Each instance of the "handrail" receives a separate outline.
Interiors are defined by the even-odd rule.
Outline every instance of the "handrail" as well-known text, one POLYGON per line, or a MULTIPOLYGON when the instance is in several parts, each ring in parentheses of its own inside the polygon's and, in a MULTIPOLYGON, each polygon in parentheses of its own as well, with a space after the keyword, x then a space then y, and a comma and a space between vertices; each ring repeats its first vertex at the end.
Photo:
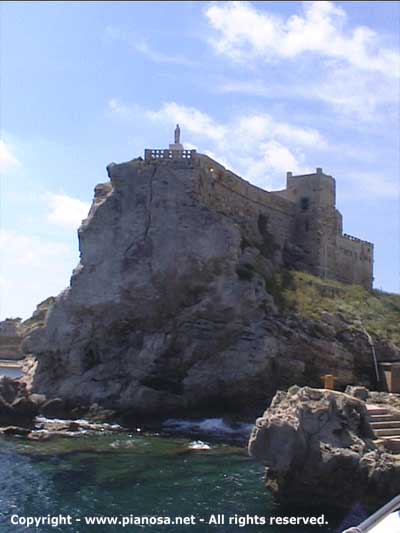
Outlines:
POLYGON ((342 532, 343 533, 367 533, 371 531, 381 520, 400 508, 400 495, 398 495, 368 518, 356 527, 353 527, 342 532))

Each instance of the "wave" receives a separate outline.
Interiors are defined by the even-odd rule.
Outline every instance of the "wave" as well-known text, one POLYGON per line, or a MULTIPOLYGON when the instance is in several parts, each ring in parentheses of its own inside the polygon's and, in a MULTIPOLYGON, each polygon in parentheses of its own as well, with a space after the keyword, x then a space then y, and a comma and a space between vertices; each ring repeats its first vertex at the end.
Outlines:
POLYGON ((164 421, 163 428, 167 430, 171 430, 179 432, 192 432, 210 434, 218 436, 233 436, 244 437, 249 435, 253 426, 251 424, 238 422, 230 424, 222 418, 210 418, 198 420, 178 419, 171 418, 164 421))

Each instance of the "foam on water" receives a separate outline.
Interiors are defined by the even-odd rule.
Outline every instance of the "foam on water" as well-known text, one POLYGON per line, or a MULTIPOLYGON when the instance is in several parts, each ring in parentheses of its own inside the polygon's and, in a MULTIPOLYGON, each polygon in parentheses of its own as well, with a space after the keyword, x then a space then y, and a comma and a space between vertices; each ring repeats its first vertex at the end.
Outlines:
POLYGON ((208 418, 206 419, 198 420, 176 419, 167 419, 163 424, 163 428, 182 432, 196 432, 217 435, 235 435, 246 436, 250 434, 252 428, 251 424, 242 423, 228 424, 223 418, 208 418))
POLYGON ((188 446, 188 448, 194 450, 210 450, 211 448, 211 446, 203 441, 202 441, 199 440, 191 442, 188 446))
POLYGON ((101 423, 91 422, 85 419, 74 419, 76 420, 69 419, 47 418, 43 416, 37 416, 35 420, 37 424, 45 424, 49 426, 59 424, 64 425, 75 424, 79 425, 81 429, 104 430, 108 430, 113 431, 120 430, 123 428, 119 424, 101 423))

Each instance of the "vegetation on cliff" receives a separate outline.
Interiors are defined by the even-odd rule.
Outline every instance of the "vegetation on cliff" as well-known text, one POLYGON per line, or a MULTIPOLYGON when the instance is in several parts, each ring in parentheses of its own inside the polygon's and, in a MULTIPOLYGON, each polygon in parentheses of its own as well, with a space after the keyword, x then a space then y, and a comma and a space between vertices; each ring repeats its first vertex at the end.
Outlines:
POLYGON ((290 271, 283 271, 272 276, 267 282, 267 288, 274 297, 276 303, 282 310, 293 311, 305 319, 320 320, 325 312, 339 316, 345 322, 352 324, 355 329, 365 328, 371 336, 384 339, 400 346, 400 295, 376 290, 369 291, 357 285, 346 285, 334 280, 327 280, 302 272, 290 271))
POLYGON ((55 301, 55 297, 51 296, 38 304, 36 308, 31 317, 21 323, 22 336, 29 334, 34 328, 44 326, 47 315, 49 308, 53 305, 55 301))

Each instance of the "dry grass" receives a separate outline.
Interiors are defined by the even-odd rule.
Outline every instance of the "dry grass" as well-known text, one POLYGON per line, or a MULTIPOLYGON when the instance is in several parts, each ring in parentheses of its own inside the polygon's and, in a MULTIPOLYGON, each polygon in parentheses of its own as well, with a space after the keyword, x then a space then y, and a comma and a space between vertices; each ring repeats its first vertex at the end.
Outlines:
POLYGON ((324 311, 335 315, 339 314, 347 321, 352 323, 355 327, 364 326, 372 336, 378 337, 389 340, 400 346, 400 295, 374 290, 370 291, 355 285, 346 285, 336 281, 326 280, 301 272, 291 272, 287 282, 281 273, 275 279, 274 286, 279 288, 280 296, 285 303, 285 308, 294 311, 305 318, 319 319, 324 311))

